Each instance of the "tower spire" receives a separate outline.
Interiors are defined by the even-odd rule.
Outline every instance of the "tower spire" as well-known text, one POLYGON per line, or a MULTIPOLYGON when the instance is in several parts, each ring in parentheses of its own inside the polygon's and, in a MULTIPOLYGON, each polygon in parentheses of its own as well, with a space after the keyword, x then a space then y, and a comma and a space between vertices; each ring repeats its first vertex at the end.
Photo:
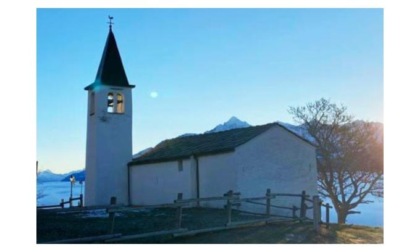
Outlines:
POLYGON ((102 56, 95 80, 95 82, 86 87, 85 86, 85 90, 89 90, 97 86, 103 85, 125 87, 129 87, 133 88, 135 86, 129 84, 124 68, 122 61, 112 29, 113 20, 113 16, 108 16, 109 20, 108 22, 109 26, 109 31, 105 46, 103 52, 102 56))

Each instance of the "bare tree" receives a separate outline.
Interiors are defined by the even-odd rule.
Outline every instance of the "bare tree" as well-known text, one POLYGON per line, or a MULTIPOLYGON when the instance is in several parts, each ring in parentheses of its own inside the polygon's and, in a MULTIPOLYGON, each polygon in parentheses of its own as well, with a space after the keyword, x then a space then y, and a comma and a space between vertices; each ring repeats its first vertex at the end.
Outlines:
POLYGON ((379 135, 374 123, 370 123, 358 121, 354 121, 352 116, 348 115, 344 106, 338 106, 325 99, 322 99, 301 107, 291 107, 289 111, 297 122, 302 124, 308 132, 317 148, 317 158, 319 193, 322 196, 330 198, 338 215, 338 223, 345 223, 348 215, 358 213, 354 210, 359 204, 370 203, 366 198, 367 194, 383 195, 382 179, 383 175, 383 148, 382 135, 379 135))

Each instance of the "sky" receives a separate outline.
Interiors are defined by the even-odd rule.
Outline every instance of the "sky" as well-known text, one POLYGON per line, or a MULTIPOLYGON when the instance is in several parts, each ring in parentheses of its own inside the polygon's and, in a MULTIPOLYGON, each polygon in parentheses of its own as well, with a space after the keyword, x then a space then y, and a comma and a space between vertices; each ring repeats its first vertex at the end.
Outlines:
POLYGON ((165 139, 172 138, 185 133, 200 133, 210 129, 234 116, 255 126, 276 121, 295 123, 288 111, 289 106, 301 106, 322 98, 327 98, 335 103, 345 105, 356 119, 383 122, 383 9, 36 9, 36 81, 37 159, 41 170, 49 169, 57 173, 61 173, 84 168, 86 138, 87 92, 83 89, 94 81, 108 33, 108 15, 113 15, 113 29, 129 82, 137 86, 133 90, 133 152, 136 153, 165 139))

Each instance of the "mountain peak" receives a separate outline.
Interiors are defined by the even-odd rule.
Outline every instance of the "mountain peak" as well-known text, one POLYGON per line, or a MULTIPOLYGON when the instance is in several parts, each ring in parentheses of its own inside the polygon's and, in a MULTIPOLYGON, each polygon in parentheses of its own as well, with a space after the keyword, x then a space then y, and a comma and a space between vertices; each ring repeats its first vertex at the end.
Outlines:
POLYGON ((216 127, 209 131, 204 132, 207 133, 212 133, 229 130, 233 129, 240 128, 250 127, 251 125, 244 121, 241 121, 241 120, 234 116, 232 116, 229 120, 222 124, 217 125, 216 127))
POLYGON ((225 125, 227 123, 237 123, 238 122, 243 123, 243 121, 239 120, 237 117, 233 116, 226 122, 225 121, 225 125))

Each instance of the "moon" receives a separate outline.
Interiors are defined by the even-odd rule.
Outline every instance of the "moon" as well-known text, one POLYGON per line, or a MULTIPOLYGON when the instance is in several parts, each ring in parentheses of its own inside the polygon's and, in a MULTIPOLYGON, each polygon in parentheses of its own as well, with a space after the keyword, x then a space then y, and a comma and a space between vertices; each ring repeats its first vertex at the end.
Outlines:
POLYGON ((158 93, 156 91, 152 91, 151 93, 150 91, 150 97, 153 98, 157 98, 158 97, 158 93))

